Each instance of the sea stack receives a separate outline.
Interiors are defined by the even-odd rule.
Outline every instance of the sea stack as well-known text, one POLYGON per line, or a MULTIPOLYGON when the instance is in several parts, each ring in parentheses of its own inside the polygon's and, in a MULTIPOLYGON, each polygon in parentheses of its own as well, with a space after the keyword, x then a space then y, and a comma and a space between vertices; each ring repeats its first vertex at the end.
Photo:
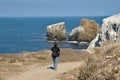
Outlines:
POLYGON ((80 41, 85 42, 89 42, 93 40, 96 36, 98 33, 100 29, 100 27, 95 21, 86 19, 82 19, 81 22, 80 26, 78 26, 78 27, 73 29, 70 34, 69 37, 69 41, 75 41, 82 42, 80 41))
POLYGON ((59 40, 57 41, 66 40, 67 39, 66 32, 65 22, 60 22, 62 23, 58 23, 47 26, 47 39, 50 40, 59 40))

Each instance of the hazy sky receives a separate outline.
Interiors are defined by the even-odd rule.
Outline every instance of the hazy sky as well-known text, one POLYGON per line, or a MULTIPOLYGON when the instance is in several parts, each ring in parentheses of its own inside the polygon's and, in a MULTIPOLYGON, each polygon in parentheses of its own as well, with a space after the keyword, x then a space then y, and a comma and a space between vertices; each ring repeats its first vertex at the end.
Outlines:
POLYGON ((120 13, 120 0, 0 0, 0 16, 94 16, 107 15, 111 15, 120 13))

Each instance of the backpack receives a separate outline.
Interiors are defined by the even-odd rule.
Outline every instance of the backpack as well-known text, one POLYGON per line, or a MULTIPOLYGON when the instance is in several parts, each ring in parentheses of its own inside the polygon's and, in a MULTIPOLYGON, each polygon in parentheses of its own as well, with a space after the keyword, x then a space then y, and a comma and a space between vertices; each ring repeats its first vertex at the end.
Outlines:
POLYGON ((58 47, 54 47, 50 50, 52 50, 52 57, 59 57, 60 53, 60 51, 58 47))

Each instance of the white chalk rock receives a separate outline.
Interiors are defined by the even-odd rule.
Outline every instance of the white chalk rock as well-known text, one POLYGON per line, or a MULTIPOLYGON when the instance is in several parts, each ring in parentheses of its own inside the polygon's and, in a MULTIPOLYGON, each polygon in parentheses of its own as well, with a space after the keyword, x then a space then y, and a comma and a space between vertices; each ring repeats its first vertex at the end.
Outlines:
POLYGON ((62 23, 58 23, 47 26, 47 39, 50 40, 65 40, 67 36, 66 35, 66 31, 65 22, 60 22, 62 23))

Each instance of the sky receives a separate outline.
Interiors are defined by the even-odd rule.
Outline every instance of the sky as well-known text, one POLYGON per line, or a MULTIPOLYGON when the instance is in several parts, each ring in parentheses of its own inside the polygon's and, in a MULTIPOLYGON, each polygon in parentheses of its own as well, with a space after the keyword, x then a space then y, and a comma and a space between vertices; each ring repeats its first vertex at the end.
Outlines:
POLYGON ((29 17, 37 16, 35 17, 42 16, 101 16, 112 15, 120 13, 120 0, 0 0, 0 16, 14 17, 18 16, 16 17, 28 17, 31 16, 29 17))

